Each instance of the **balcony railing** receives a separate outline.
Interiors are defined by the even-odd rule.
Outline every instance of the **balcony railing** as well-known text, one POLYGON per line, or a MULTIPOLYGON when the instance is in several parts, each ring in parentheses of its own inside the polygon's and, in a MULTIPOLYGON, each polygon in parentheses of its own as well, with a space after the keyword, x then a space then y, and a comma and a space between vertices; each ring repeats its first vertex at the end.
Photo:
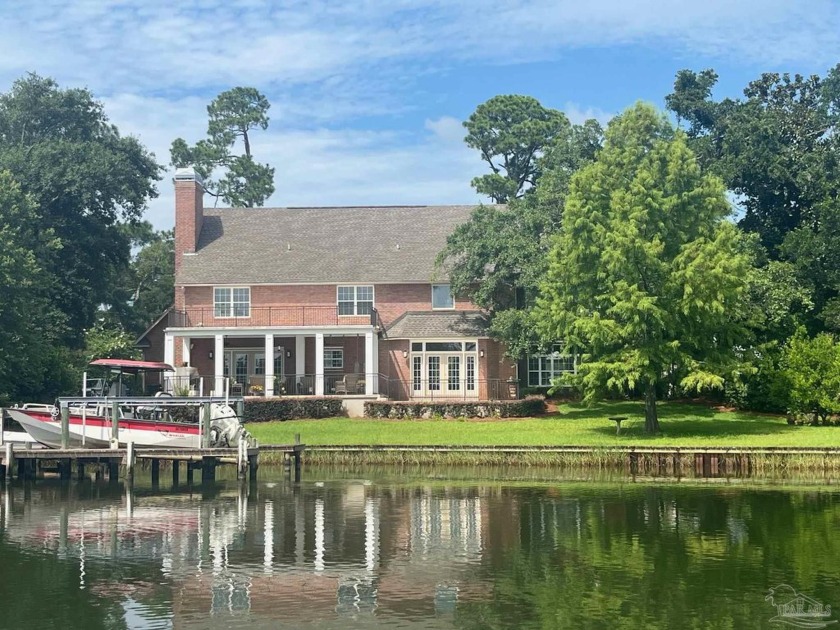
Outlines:
POLYGON ((247 316, 220 316, 214 307, 194 307, 170 311, 168 317, 168 326, 182 328, 205 327, 232 327, 279 326, 306 327, 346 325, 375 326, 380 322, 375 308, 370 314, 358 315, 340 315, 336 305, 325 305, 323 306, 266 306, 249 308, 247 316))

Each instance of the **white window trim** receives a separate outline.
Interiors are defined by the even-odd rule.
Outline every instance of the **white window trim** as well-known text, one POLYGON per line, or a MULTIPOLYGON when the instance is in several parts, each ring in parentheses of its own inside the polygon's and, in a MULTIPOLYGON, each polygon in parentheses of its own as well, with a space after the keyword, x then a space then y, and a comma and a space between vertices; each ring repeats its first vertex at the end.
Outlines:
POLYGON ((541 383, 543 374, 549 374, 549 382, 563 374, 577 374, 578 354, 573 354, 565 353, 560 350, 554 350, 553 352, 540 354, 530 354, 526 357, 527 387, 546 387, 550 386, 541 383), (557 372, 542 369, 542 359, 551 359, 552 361, 561 358, 572 358, 573 364, 572 370, 564 370, 557 372), (539 362, 537 370, 531 370, 530 365, 530 359, 535 359, 539 362), (531 378, 532 374, 536 374, 538 382, 534 383, 531 378))
POLYGON ((438 310, 442 311, 455 310, 456 308, 456 303, 454 295, 451 290, 451 284, 447 283, 433 283, 430 288, 431 294, 431 302, 432 310, 438 310), (452 302, 452 306, 442 307, 435 306, 434 301, 434 291, 435 287, 439 287, 441 286, 445 286, 449 287, 449 294, 451 298, 452 302))
POLYGON ((357 289, 360 287, 371 287, 371 309, 375 308, 375 285, 371 284, 343 284, 336 286, 336 307, 339 317, 351 317, 368 316, 368 313, 358 314, 358 293, 357 289), (353 288, 353 314, 340 314, 340 309, 339 290, 342 288, 353 288))
POLYGON ((251 317, 252 302, 251 297, 251 286, 221 285, 219 286, 213 286, 213 314, 215 319, 246 319, 251 317), (244 289, 248 291, 248 311, 247 315, 235 315, 235 311, 233 295, 234 289, 244 289), (227 316, 221 315, 222 316, 216 315, 217 311, 216 291, 221 289, 230 291, 230 302, 231 314, 227 316))
POLYGON ((337 347, 333 346, 329 347, 325 346, 324 349, 324 370, 333 370, 344 369, 344 347, 337 347), (337 366, 333 365, 327 365, 327 355, 326 357, 328 351, 337 351, 341 353, 341 365, 337 366))

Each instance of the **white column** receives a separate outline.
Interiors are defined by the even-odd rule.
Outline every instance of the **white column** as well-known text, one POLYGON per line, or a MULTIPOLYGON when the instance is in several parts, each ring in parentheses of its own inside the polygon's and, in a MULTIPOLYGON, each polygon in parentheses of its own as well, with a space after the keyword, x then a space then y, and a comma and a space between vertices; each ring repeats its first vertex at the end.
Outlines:
POLYGON ((374 371, 375 362, 374 357, 374 338, 375 336, 373 332, 365 332, 365 395, 372 395, 374 392, 374 379, 377 375, 374 371))
MULTIPOLYGON (((164 341, 164 362, 174 367, 175 357, 175 338, 173 335, 166 333, 164 341)), ((173 372, 166 372, 163 374, 164 382, 162 383, 164 391, 170 392, 174 391, 172 386, 175 373, 173 372)))
MULTIPOLYGON (((301 335, 295 335, 295 373, 299 380, 305 373, 305 336, 301 335)), ((302 393, 308 393, 307 391, 302 393)))
POLYGON ((267 333, 265 336, 265 396, 274 396, 274 337, 273 333, 267 333))
POLYGON ((315 333, 315 395, 321 396, 324 395, 324 337, 323 333, 315 333))
POLYGON ((214 391, 215 395, 220 396, 224 395, 224 335, 220 334, 216 334, 214 338, 214 391))
POLYGON ((186 363, 187 365, 191 365, 191 337, 182 337, 182 362, 186 363))

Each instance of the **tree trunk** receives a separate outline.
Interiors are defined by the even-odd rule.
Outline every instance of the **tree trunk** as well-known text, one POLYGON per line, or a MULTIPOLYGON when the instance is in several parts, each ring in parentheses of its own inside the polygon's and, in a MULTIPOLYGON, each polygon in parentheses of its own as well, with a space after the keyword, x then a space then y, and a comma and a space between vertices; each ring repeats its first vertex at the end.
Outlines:
POLYGON ((660 428, 658 420, 656 401, 656 391, 654 382, 649 382, 646 387, 645 394, 645 432, 651 434, 660 432, 660 428))

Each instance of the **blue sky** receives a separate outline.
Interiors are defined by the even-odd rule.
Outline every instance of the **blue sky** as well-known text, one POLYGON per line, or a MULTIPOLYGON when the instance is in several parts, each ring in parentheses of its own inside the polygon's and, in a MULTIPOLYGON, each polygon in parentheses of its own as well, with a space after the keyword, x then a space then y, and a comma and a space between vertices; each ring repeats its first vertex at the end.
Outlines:
MULTIPOLYGON (((74 0, 5 0, 0 7, 0 90, 29 70, 53 77, 63 86, 86 86, 105 104, 107 113, 123 133, 138 136, 163 164, 168 163, 170 142, 179 135, 192 144, 206 132, 206 104, 221 91, 237 85, 255 86, 270 98, 271 127, 252 138, 255 157, 276 167, 276 192, 268 203, 276 206, 469 203, 481 200, 468 185, 471 178, 486 171, 476 154, 464 145, 461 123, 482 101, 502 92, 533 95, 546 106, 564 110, 574 123, 593 116, 603 121, 641 98, 661 107, 679 68, 715 68, 720 75, 717 96, 738 96, 746 83, 766 70, 821 74, 840 61, 840 3, 832 0, 590 0, 586 2, 559 0, 385 0, 264 2, 256 0, 74 0)), ((160 229, 173 226, 172 174, 168 171, 146 216, 160 229)))

